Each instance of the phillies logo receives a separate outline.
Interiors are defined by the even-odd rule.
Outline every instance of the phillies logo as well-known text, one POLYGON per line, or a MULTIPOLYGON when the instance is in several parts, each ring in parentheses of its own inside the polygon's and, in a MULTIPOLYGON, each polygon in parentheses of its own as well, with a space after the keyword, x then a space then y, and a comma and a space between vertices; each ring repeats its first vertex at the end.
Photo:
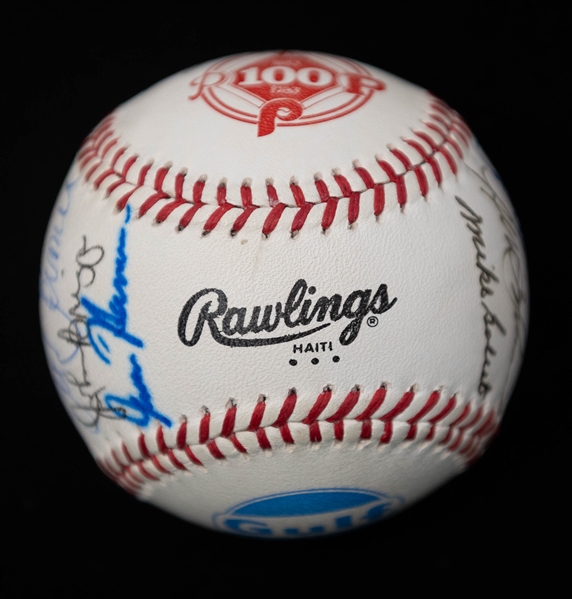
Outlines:
POLYGON ((241 121, 257 125, 258 137, 270 135, 277 126, 296 126, 317 123, 335 119, 354 111, 367 102, 375 92, 385 89, 384 83, 374 78, 362 65, 343 58, 319 54, 288 52, 278 52, 267 55, 254 55, 248 54, 224 59, 213 65, 190 83, 192 94, 188 99, 195 100, 201 97, 214 109, 225 115, 241 121))

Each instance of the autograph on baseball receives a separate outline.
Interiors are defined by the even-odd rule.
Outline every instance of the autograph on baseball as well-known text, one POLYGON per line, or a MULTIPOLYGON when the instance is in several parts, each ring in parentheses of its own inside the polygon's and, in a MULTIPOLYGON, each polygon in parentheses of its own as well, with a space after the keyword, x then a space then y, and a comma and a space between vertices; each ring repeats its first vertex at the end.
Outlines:
POLYGON ((62 402, 104 474, 132 494, 199 526, 259 538, 287 538, 337 533, 394 515, 464 470, 481 455, 497 431, 523 358, 528 316, 526 261, 517 218, 501 183, 462 117, 434 95, 381 69, 346 58, 313 52, 271 51, 220 58, 173 75, 115 109, 86 137, 56 202, 45 241, 40 284, 41 323, 47 361, 62 402))

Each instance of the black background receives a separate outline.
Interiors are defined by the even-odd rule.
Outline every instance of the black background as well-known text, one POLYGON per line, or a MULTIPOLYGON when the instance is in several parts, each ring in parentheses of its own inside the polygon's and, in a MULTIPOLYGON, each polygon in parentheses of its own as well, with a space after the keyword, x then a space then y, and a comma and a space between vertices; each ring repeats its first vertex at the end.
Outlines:
POLYGON ((23 3, 3 10, 2 209, 2 433, 4 596, 97 596, 195 594, 305 592, 331 593, 347 585, 351 592, 384 594, 395 584, 404 596, 420 588, 446 592, 493 589, 504 581, 515 588, 540 578, 547 585, 562 575, 562 557, 568 548, 564 483, 569 473, 569 315, 570 253, 563 250, 569 238, 570 162, 570 96, 569 23, 566 2, 394 3, 323 5, 283 3, 248 4, 213 2, 202 5, 165 3, 125 7, 73 4, 74 8, 39 8, 23 3), (43 236, 56 195, 82 139, 111 109, 157 81, 192 64, 231 53, 282 48, 315 50, 348 56, 385 69, 433 91, 463 115, 504 180, 520 220, 527 249, 531 290, 531 323, 525 364, 496 441, 473 468, 397 518, 342 536, 296 542, 263 542, 226 536, 192 526, 128 496, 100 473, 57 398, 42 352, 37 314, 39 261, 43 236))

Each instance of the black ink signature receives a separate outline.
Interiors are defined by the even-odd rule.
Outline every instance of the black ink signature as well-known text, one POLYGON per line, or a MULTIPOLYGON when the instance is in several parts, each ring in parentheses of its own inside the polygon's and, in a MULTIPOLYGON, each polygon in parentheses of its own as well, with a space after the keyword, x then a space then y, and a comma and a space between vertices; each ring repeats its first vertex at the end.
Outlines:
POLYGON ((67 327, 58 331, 58 337, 76 347, 79 360, 79 376, 69 371, 65 373, 66 380, 69 385, 76 388, 82 397, 87 398, 87 404, 78 406, 77 409, 91 414, 90 418, 78 418, 86 426, 93 427, 97 426, 101 418, 107 418, 116 419, 122 417, 117 411, 106 407, 101 397, 103 388, 95 389, 89 379, 85 363, 85 348, 90 346, 87 322, 87 315, 81 311, 80 292, 92 285, 96 277, 96 267, 102 260, 105 254, 104 250, 100 245, 88 246, 86 236, 82 237, 82 245, 76 254, 75 289, 71 294, 73 304, 67 313, 72 317, 67 327))
POLYGON ((503 336, 506 335, 506 330, 496 315, 492 313, 484 301, 482 303, 485 313, 483 318, 485 327, 485 337, 486 341, 484 351, 484 356, 478 388, 480 394, 484 397, 492 388, 488 381, 489 374, 488 369, 491 364, 491 358, 498 354, 491 344, 492 334, 492 328, 496 326, 503 336))
MULTIPOLYGON (((480 173, 471 169, 481 182, 481 191, 487 195, 497 209, 501 223, 504 229, 506 246, 504 250, 503 261, 504 283, 508 293, 512 306, 515 336, 510 357, 510 369, 521 360, 524 354, 527 331, 527 286, 526 269, 522 247, 520 227, 511 207, 494 189, 487 176, 487 167, 483 166, 480 173)), ((507 377, 507 384, 510 377, 510 373, 507 377)))
POLYGON ((85 426, 90 427, 97 427, 101 418, 112 419, 125 419, 125 411, 117 408, 106 407, 101 397, 104 387, 94 390, 92 385, 87 378, 87 374, 84 368, 82 371, 82 379, 79 379, 70 372, 66 373, 66 380, 70 386, 76 387, 80 395, 88 401, 85 404, 74 407, 80 412, 86 412, 89 417, 83 418, 78 416, 78 420, 85 426))
POLYGON ((491 200, 497 211, 504 231, 505 245, 502 264, 503 277, 499 277, 494 268, 486 265, 486 248, 481 226, 484 220, 463 200, 456 196, 457 201, 463 209, 460 214, 467 222, 467 227, 471 233, 476 251, 476 265, 479 270, 480 293, 484 310, 485 348, 479 384, 479 393, 484 397, 492 390, 489 380, 489 368, 493 358, 497 353, 492 344, 493 329, 497 329, 505 337, 507 333, 507 329, 486 303, 485 298, 494 295, 493 284, 505 286, 513 308, 514 330, 514 339, 511 351, 509 368, 502 397, 506 397, 506 390, 513 364, 518 363, 524 352, 524 343, 526 335, 526 277, 520 241, 520 228, 510 206, 494 189, 487 176, 487 167, 483 166, 481 173, 471 169, 481 182, 481 191, 491 200))
MULTIPOLYGON (((487 257, 485 252, 486 247, 481 226, 484 219, 474 211, 462 198, 455 196, 456 201, 462 206, 461 216, 467 221, 467 228, 472 234, 473 243, 476 250, 476 265, 480 272, 479 277, 481 299, 495 294, 491 283, 498 283, 499 279, 494 272, 494 267, 488 268, 485 263, 487 257)), ((492 344, 492 328, 497 327, 504 337, 506 330, 499 319, 490 309, 483 299, 482 304, 484 311, 485 342, 484 355, 478 387, 479 392, 484 398, 491 389, 489 381, 489 368, 492 359, 497 353, 492 344)))

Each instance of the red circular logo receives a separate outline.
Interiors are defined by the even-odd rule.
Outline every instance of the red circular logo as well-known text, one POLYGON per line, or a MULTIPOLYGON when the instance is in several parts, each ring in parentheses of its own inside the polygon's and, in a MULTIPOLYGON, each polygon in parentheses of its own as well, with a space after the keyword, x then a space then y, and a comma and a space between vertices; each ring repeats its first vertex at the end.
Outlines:
POLYGON ((373 77, 364 66, 344 58, 334 56, 293 52, 279 52, 258 57, 249 54, 226 58, 209 67, 202 75, 191 81, 192 94, 188 99, 195 100, 201 97, 218 112, 238 120, 257 125, 258 136, 270 135, 276 127, 312 124, 335 119, 352 112, 367 102, 375 92, 385 89, 384 83, 373 77))

